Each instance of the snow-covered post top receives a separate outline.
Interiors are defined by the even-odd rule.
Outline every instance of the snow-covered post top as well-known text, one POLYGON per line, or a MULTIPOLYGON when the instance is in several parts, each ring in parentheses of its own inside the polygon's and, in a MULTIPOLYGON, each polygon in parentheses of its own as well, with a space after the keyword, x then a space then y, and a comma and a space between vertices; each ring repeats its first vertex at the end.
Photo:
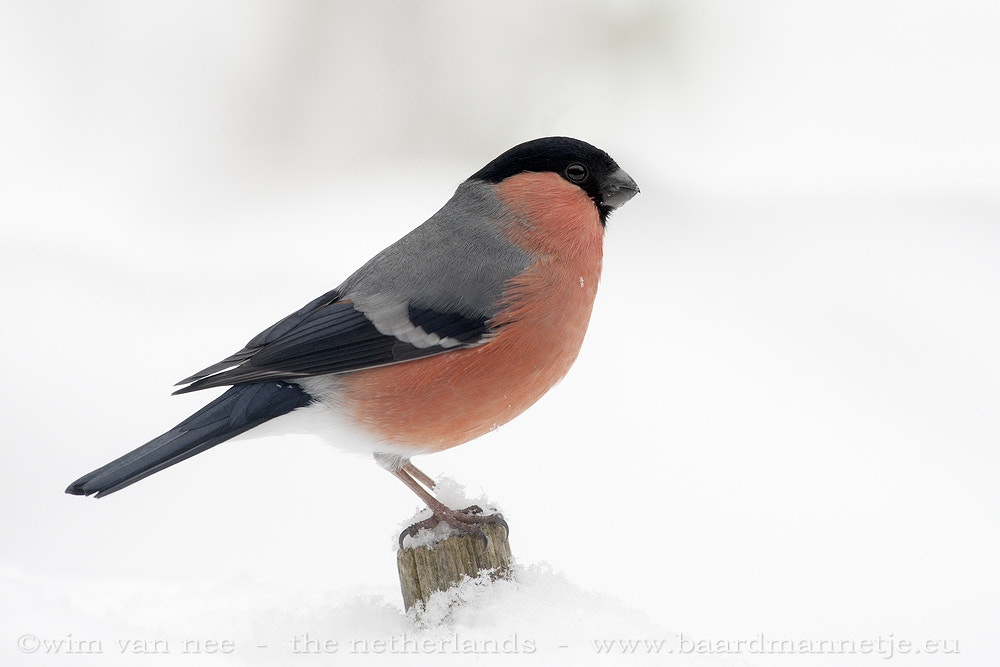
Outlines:
POLYGON ((505 528, 501 525, 483 525, 481 535, 455 534, 441 541, 428 545, 412 547, 406 544, 397 551, 397 563, 404 605, 408 611, 416 602, 424 602, 436 591, 446 590, 458 584, 466 577, 475 578, 487 572, 494 578, 510 578, 511 553, 505 528))
POLYGON ((447 590, 457 585, 466 577, 475 578, 487 572, 493 578, 510 578, 512 553, 508 541, 508 527, 492 503, 484 499, 465 499, 462 487, 450 488, 447 479, 445 483, 437 485, 439 496, 448 496, 449 492, 461 497, 440 498, 452 507, 464 507, 471 504, 484 509, 486 514, 498 517, 501 522, 477 524, 473 533, 458 531, 442 521, 432 528, 412 529, 430 516, 429 511, 420 513, 407 522, 399 541, 397 563, 404 605, 407 610, 419 602, 424 604, 433 592, 447 590))

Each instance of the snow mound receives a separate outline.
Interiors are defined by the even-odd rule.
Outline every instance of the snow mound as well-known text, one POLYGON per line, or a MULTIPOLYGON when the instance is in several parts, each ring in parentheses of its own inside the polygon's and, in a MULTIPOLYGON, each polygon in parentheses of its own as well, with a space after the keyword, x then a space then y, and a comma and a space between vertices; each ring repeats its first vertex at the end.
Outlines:
POLYGON ((194 582, 182 587, 147 581, 106 581, 83 584, 72 578, 39 578, 0 569, 0 582, 9 594, 0 609, 0 618, 6 634, 18 639, 0 648, 2 664, 44 664, 55 653, 75 649, 74 665, 163 665, 166 653, 173 664, 244 665, 348 663, 362 665, 465 665, 471 658, 493 664, 522 664, 527 658, 546 665, 628 664, 739 665, 730 657, 684 653, 680 637, 654 624, 642 613, 607 595, 583 590, 546 565, 515 566, 512 580, 468 579, 450 591, 437 593, 425 605, 403 612, 395 590, 379 594, 339 591, 273 589, 245 580, 194 582), (22 612, 26 607, 33 610, 27 618, 22 612))

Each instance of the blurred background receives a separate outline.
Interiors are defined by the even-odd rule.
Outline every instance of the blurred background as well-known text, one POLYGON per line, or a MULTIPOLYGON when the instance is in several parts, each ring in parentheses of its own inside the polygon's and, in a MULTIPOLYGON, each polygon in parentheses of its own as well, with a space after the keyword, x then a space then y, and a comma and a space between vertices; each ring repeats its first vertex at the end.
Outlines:
MULTIPOLYGON (((611 597, 660 628, 708 639, 750 637, 957 640, 961 655, 895 655, 894 664, 995 665, 1000 443, 1000 5, 993 1, 721 0, 323 2, 318 0, 5 2, 0 5, 0 297, 6 314, 0 336, 3 464, 0 469, 1 654, 7 664, 48 664, 14 646, 21 634, 150 633, 226 613, 247 639, 257 636, 269 600, 315 600, 316 610, 374 596, 398 607, 392 538, 417 504, 410 492, 368 461, 298 436, 226 444, 100 502, 62 495, 68 482, 155 436, 205 403, 212 392, 168 398, 172 383, 236 350, 255 333, 337 284, 367 258, 431 215, 466 177, 508 147, 539 135, 573 135, 607 150, 638 182, 643 192, 609 220, 602 288, 582 356, 565 381, 520 419, 477 442, 417 462, 431 475, 446 474, 501 503, 511 524, 513 553, 525 564, 547 564, 577 587, 611 597)), ((752 656, 751 664, 857 665, 876 656, 752 656)))

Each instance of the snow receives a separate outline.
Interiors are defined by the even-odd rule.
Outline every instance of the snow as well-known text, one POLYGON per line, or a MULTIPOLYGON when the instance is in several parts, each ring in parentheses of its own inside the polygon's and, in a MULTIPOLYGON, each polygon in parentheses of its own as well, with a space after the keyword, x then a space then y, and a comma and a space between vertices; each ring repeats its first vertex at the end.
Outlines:
POLYGON ((341 594, 270 587, 254 581, 188 581, 181 586, 160 581, 104 580, 84 584, 78 579, 41 579, 8 570, 0 572, 6 613, 18 608, 31 610, 19 619, 21 626, 33 629, 16 637, 22 654, 9 653, 10 660, 65 658, 81 665, 161 664, 165 655, 194 664, 329 664, 331 658, 358 660, 358 664, 466 664, 471 657, 488 660, 522 656, 542 663, 611 664, 637 658, 656 665, 669 653, 673 665, 743 665, 735 656, 698 655, 680 637, 653 623, 646 615, 608 595, 583 590, 547 565, 516 566, 512 580, 466 579, 458 587, 433 595, 426 604, 404 613, 397 602, 378 594, 341 594))

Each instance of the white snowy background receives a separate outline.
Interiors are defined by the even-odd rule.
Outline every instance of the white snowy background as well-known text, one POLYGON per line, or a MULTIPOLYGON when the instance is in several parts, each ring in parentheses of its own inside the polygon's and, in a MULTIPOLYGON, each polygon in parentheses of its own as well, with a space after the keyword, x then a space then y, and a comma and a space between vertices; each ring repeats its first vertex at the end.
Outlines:
POLYGON ((5 0, 0 6, 0 405, 0 664, 12 665, 466 664, 468 654, 360 652, 369 641, 408 638, 508 642, 523 652, 476 656, 492 664, 996 665, 998 661, 1000 397, 1000 5, 993 0, 797 0, 333 2, 315 0, 179 2, 5 0), (173 382, 239 348, 252 335, 336 284, 374 253, 434 213, 464 178, 514 143, 549 134, 575 135, 608 150, 638 181, 643 192, 609 220, 603 283, 583 354, 565 381, 520 419, 476 442, 417 462, 432 475, 447 475, 503 505, 520 570, 515 584, 467 587, 459 611, 416 619, 402 614, 392 544, 395 527, 419 506, 410 492, 370 462, 299 436, 228 443, 101 501, 63 495, 68 482, 153 437, 205 403, 212 392, 169 398, 173 382), (694 655, 681 639, 730 646, 755 639, 882 641, 882 652, 854 655, 694 655), (595 641, 664 640, 674 653, 599 655, 595 641), (338 643, 336 653, 294 652, 307 638, 338 643), (913 653, 930 639, 959 654, 913 653), (886 642, 904 642, 912 653, 886 656, 886 642))

